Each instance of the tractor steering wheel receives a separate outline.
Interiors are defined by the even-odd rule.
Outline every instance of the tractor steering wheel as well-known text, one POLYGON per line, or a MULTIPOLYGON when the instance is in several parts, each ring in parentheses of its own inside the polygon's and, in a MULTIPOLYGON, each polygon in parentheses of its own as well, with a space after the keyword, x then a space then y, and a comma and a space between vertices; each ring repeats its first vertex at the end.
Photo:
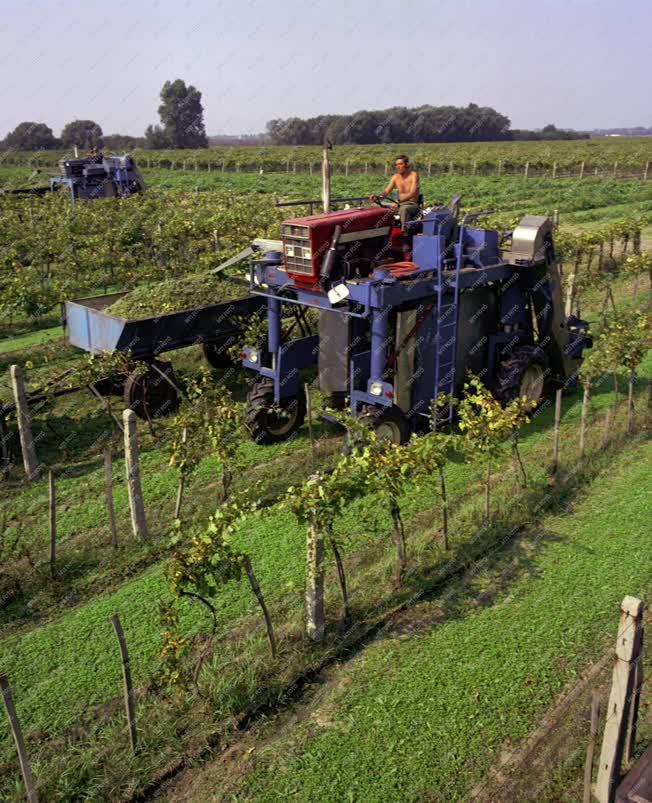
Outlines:
POLYGON ((390 203, 382 203, 387 199, 376 196, 375 201, 376 204, 383 208, 393 209, 398 210, 398 203, 394 201, 390 201, 390 203))

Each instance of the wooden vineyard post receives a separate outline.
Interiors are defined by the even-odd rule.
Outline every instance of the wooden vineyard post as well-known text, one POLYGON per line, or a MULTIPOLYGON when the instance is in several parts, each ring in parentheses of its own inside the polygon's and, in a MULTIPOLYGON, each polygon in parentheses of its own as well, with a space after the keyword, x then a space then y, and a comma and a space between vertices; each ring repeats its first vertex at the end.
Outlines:
POLYGON ((388 173, 388 164, 386 161, 384 164, 384 176, 387 177, 388 173))
POLYGON ((107 509, 111 534, 111 546, 115 551, 118 545, 117 540, 117 533, 113 500, 112 479, 112 456, 111 447, 107 446, 104 450, 104 489, 105 501, 107 509))
POLYGON ((611 422, 612 409, 610 406, 606 411, 604 423, 603 434, 602 448, 605 449, 609 443, 611 422))
POLYGON ((559 461, 559 437, 562 402, 562 388, 556 389, 555 400, 554 422, 553 439, 553 458, 551 472, 553 475, 557 473, 559 461))
POLYGON ((314 525, 309 523, 307 527, 306 562, 306 586, 305 595, 306 617, 306 632, 308 637, 314 641, 319 641, 323 638, 325 629, 324 610, 324 545, 323 536, 314 525))
MULTIPOLYGON (((329 213, 331 210, 331 192, 330 183, 331 175, 328 151, 328 147, 324 147, 322 155, 322 204, 324 213, 329 213)), ((348 159, 347 161, 347 175, 348 173, 348 159)))
POLYGON ((649 166, 649 161, 647 161, 644 168, 643 177, 642 177, 645 182, 648 178, 649 166))
POLYGON ((634 430, 634 399, 633 401, 635 377, 634 372, 630 372, 628 383, 628 392, 627 415, 627 430, 628 434, 632 434, 634 430))
POLYGON ((528 160, 525 164, 524 171, 524 177, 527 178, 528 178, 529 170, 529 162, 528 160))
POLYGON ((591 803, 591 787, 593 760, 598 730, 600 707, 600 701, 597 691, 594 690, 592 697, 591 708, 590 735, 585 761, 584 776, 583 803, 591 803))
POLYGON ((312 407, 311 390, 309 384, 305 383, 304 388, 306 399, 306 411, 311 453, 313 461, 315 457, 315 446, 312 422, 312 407))
POLYGON ((428 175, 430 178, 432 171, 432 161, 430 158, 428 161, 428 167, 427 169, 428 175))
POLYGON ((579 437, 579 454, 580 460, 584 458, 588 412, 590 397, 590 384, 587 383, 584 388, 581 412, 580 430, 579 437))
POLYGON ((130 743, 132 752, 135 752, 137 740, 135 709, 135 700, 131 676, 128 652, 126 642, 120 620, 117 614, 111 614, 111 620, 119 646, 123 678, 125 707, 127 718, 130 743))
POLYGON ((552 173, 552 177, 553 179, 556 178, 557 172, 557 163, 555 160, 553 163, 552 173))
POLYGON ((477 173, 477 160, 474 160, 473 162, 472 175, 474 175, 474 177, 477 173))
POLYGON ((123 413, 125 454, 125 466, 133 534, 137 537, 146 540, 148 535, 145 515, 140 476, 136 414, 132 410, 126 409, 123 413))
POLYGON ((583 161, 582 160, 580 167, 579 178, 582 179, 584 175, 585 166, 585 162, 583 161))
POLYGON ((0 689, 2 693, 3 701, 12 732, 18 755, 26 793, 26 797, 29 803, 37 803, 37 798, 32 777, 30 764, 25 745, 21 729, 8 680, 4 674, 0 674, 0 689))
POLYGON ((48 491, 49 513, 49 524, 50 546, 49 556, 50 572, 51 578, 54 579, 56 574, 56 501, 54 475, 51 469, 48 472, 48 491))
POLYGON ((25 473, 30 481, 37 479, 39 471, 38 462, 32 432, 27 399, 21 366, 12 365, 10 371, 13 393, 16 406, 16 414, 21 448, 25 473))
POLYGON ((567 318, 572 314, 572 309, 574 297, 576 275, 573 271, 573 273, 569 273, 567 285, 567 292, 565 304, 565 314, 567 318))
POLYGON ((633 712, 632 707, 639 704, 635 699, 637 687, 637 670, 642 641, 642 623, 643 603, 637 598, 626 596, 621 604, 619 625, 612 676, 612 685, 606 715, 597 782, 594 789, 594 795, 600 803, 613 803, 619 778, 624 748, 632 732, 633 720, 630 716, 633 712))
MULTIPOLYGON (((175 508, 174 517, 175 520, 180 518, 181 507, 185 485, 185 473, 183 470, 180 474, 179 478, 175 508)), ((182 442, 184 445, 187 441, 187 428, 183 426, 182 435, 182 442)))

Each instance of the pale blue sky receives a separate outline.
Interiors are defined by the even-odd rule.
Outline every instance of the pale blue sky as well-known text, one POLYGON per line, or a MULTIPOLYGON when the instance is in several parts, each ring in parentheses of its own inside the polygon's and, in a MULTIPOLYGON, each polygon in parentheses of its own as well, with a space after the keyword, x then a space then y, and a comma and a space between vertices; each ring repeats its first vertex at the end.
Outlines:
POLYGON ((652 125, 652 103, 650 99, 652 2, 648 0, 540 0, 536 2, 509 0, 426 0, 419 2, 289 0, 281 3, 268 0, 155 0, 77 3, 60 0, 0 0, 0 138, 24 119, 48 123, 57 136, 65 123, 78 117, 97 120, 105 132, 141 135, 148 124, 157 122, 158 95, 164 80, 180 77, 202 90, 208 134, 261 132, 270 118, 348 112, 399 105, 465 105, 470 102, 493 106, 511 119, 513 127, 540 127, 550 122, 564 127, 583 128, 652 125))

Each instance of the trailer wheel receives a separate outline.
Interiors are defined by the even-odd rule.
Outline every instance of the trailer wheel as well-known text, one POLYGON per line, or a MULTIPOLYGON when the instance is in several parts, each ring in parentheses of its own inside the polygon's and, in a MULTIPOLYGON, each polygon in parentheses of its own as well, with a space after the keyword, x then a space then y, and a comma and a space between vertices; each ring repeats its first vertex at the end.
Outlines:
POLYGON ((523 346, 513 351, 500 363, 496 377, 496 396, 501 403, 505 404, 516 398, 525 396, 537 406, 543 398, 548 371, 548 360, 539 346, 523 346))
POLYGON ((258 444, 267 445, 287 440, 301 425, 305 419, 306 409, 306 401, 304 391, 300 388, 299 393, 295 396, 282 399, 279 405, 274 404, 274 391, 273 380, 266 378, 261 378, 256 381, 247 395, 245 417, 245 421, 253 440, 258 444))
POLYGON ((359 417, 361 422, 373 429, 380 440, 388 440, 397 445, 403 445, 409 440, 410 434, 409 422, 401 409, 394 405, 388 408, 380 408, 367 405, 359 417))
POLYGON ((208 363, 215 369, 226 369, 232 367, 235 363, 227 351, 236 341, 237 332, 233 332, 222 336, 216 340, 202 345, 203 354, 208 363))
POLYGON ((178 409, 180 401, 178 392, 170 382, 176 384, 172 364, 163 362, 155 361, 150 364, 145 372, 137 369, 131 373, 125 382, 124 389, 124 401, 127 407, 133 410, 137 416, 145 420, 152 419, 174 412, 178 409))

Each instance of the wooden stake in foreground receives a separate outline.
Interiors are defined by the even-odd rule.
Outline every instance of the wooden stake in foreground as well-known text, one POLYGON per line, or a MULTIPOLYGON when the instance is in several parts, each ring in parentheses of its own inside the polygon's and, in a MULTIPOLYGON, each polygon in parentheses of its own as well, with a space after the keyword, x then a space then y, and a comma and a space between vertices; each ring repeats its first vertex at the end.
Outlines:
POLYGON ((50 548, 50 554, 49 558, 50 564, 50 575, 53 580, 56 574, 56 504, 55 485, 53 471, 50 469, 48 473, 49 518, 50 548))
POLYGON ((148 536, 140 477, 137 428, 136 414, 130 408, 123 411, 125 456, 125 465, 133 534, 137 537, 146 540, 148 536))
POLYGON ((11 365, 10 372, 13 392, 16 408, 16 414, 25 473, 30 481, 37 479, 38 475, 38 462, 33 439, 27 399, 21 366, 11 365))
POLYGON ((136 750, 137 738, 135 712, 135 700, 132 683, 130 669, 128 651, 121 624, 117 614, 111 614, 111 621, 118 641, 121 659, 123 679, 124 691, 125 708, 127 716, 129 736, 132 752, 136 750))
POLYGON ((31 803, 37 803, 37 799, 34 787, 30 763, 27 754, 20 724, 17 715, 8 680, 4 674, 0 674, 0 689, 2 693, 3 701, 10 724, 19 759, 22 774, 25 786, 27 800, 31 803))
POLYGON ((319 641, 323 638, 325 629, 324 608, 324 547, 323 536, 313 524, 307 524, 306 579, 305 601, 306 611, 306 634, 314 641, 319 641))
POLYGON ((635 697, 637 688, 636 675, 642 643, 642 623, 643 603, 637 598, 627 596, 622 600, 612 679, 612 686, 608 704, 597 781, 594 791, 595 797, 602 803, 613 803, 619 778, 624 748, 628 740, 628 735, 635 724, 630 716, 632 706, 638 706, 635 697))
POLYGON ((107 446, 104 450, 104 485, 105 501, 107 509, 111 534, 111 544, 114 550, 117 549, 117 533, 113 500, 112 481, 112 456, 111 447, 107 446))
POLYGON ((562 404, 562 388, 556 389, 555 400, 554 425, 553 438, 553 459, 551 471, 553 475, 557 473, 559 460, 559 434, 562 404))

